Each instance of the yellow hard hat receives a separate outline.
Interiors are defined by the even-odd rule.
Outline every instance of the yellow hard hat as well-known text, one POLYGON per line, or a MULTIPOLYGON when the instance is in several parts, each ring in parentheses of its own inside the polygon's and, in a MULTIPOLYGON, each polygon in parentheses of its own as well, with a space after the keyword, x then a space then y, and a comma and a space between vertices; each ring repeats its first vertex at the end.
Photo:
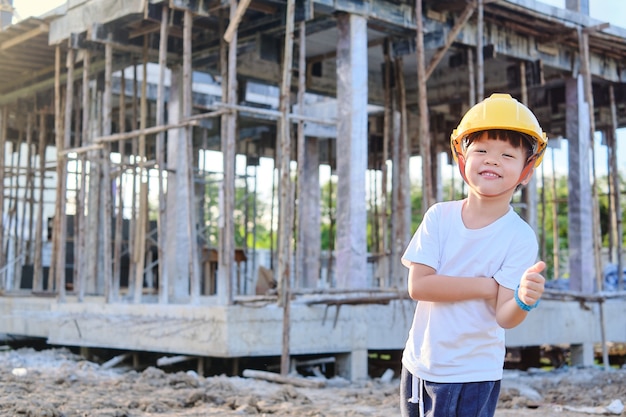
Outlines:
POLYGON ((547 135, 541 128, 534 114, 523 104, 519 102, 508 94, 495 93, 486 99, 470 108, 461 120, 458 126, 451 134, 451 146, 454 159, 458 161, 458 156, 463 155, 462 148, 463 139, 473 132, 496 129, 508 130, 520 132, 528 135, 535 140, 533 147, 533 155, 529 158, 529 162, 534 161, 534 166, 538 167, 542 161, 544 152, 547 145, 547 135))

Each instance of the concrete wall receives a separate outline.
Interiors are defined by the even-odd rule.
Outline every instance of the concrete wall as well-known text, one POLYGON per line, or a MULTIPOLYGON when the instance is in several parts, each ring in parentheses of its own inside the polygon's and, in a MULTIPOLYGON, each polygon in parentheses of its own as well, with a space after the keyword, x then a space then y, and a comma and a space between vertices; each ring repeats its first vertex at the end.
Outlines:
MULTIPOLYGON (((49 343, 59 345, 112 348, 126 350, 138 350, 212 357, 280 356, 282 351, 282 309, 275 304, 258 305, 211 306, 208 297, 205 305, 107 304, 99 298, 89 299, 84 303, 70 302, 62 304, 53 299, 27 297, 0 297, 0 333, 47 338, 49 343)), ((354 380, 367 378, 367 353, 371 350, 402 350, 411 324, 415 302, 407 300, 396 300, 384 305, 344 305, 339 308, 320 304, 308 306, 301 299, 292 303, 291 314, 290 353, 294 355, 315 354, 333 354, 343 359, 341 365, 346 376, 354 380)), ((552 344, 593 345, 601 342, 599 308, 597 304, 543 300, 539 308, 531 312, 523 324, 507 332, 507 347, 552 344)), ((605 303, 607 341, 626 343, 626 322, 614 318, 626 316, 626 300, 612 300, 605 303)))

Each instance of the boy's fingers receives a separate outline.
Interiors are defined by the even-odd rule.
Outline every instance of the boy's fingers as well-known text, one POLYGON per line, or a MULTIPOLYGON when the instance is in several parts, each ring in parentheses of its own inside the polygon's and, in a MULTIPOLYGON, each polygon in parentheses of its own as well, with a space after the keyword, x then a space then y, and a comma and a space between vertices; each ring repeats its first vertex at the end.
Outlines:
POLYGON ((545 269, 546 265, 544 261, 538 261, 538 262, 529 268, 528 268, 527 272, 532 273, 540 273, 545 269))

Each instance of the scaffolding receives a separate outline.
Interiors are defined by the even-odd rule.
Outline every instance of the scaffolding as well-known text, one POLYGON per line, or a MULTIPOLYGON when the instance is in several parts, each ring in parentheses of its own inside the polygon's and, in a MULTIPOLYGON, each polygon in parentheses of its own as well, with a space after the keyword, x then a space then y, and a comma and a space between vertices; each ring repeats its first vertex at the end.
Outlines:
MULTIPOLYGON (((624 76, 605 68, 618 68, 626 56, 626 31, 594 21, 578 9, 566 20, 544 7, 526 7, 516 2, 373 2, 368 10, 340 1, 332 8, 318 1, 165 2, 127 1, 119 10, 111 0, 92 0, 71 6, 62 15, 28 19, 0 33, 0 49, 13 63, 0 66, 0 164, 2 169, 0 279, 2 294, 54 295, 60 303, 89 303, 90 297, 102 297, 106 304, 227 305, 271 299, 283 310, 283 373, 288 370, 291 301, 299 295, 332 294, 334 304, 377 303, 404 299, 404 272, 397 261, 411 234, 411 157, 419 156, 423 211, 442 197, 442 155, 449 153, 448 134, 462 112, 489 92, 507 88, 535 111, 550 136, 567 136, 574 168, 569 174, 578 192, 567 202, 579 223, 570 228, 572 256, 571 292, 553 296, 597 301, 604 321, 602 304, 615 296, 603 294, 598 185, 593 164, 591 184, 585 184, 586 162, 595 161, 593 141, 596 130, 606 133, 610 184, 610 261, 618 264, 618 297, 623 295, 620 187, 616 158, 616 130, 626 124, 624 76), (321 165, 329 166, 331 187, 337 187, 328 220, 333 234, 326 267, 320 237, 322 196, 319 172, 321 165), (270 250, 265 259, 257 253, 256 240, 262 224, 269 228, 270 250), (272 192, 267 217, 260 217, 259 181, 272 192), (271 160, 270 177, 258 178, 260 160, 271 160), (271 277, 262 293, 255 293, 256 283, 268 270, 271 277), (577 57, 575 69, 556 46, 577 57), (526 28, 519 22, 534 18, 538 28, 526 28), (579 216, 593 209, 591 219, 579 216), (535 50, 524 49, 532 40, 535 50)), ((519 202, 526 219, 538 230, 536 188, 529 188, 519 202)), ((552 225, 542 225, 540 236, 545 237, 552 225)), ((559 272, 558 244, 553 263, 559 272)))

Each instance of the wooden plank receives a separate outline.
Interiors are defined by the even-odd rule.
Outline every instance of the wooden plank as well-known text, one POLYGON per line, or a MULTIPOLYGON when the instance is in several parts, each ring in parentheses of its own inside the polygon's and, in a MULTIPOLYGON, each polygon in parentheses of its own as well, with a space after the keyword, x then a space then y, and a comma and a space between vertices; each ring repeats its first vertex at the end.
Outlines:
POLYGON ((309 379, 290 376, 286 376, 264 371, 245 369, 243 372, 243 376, 249 378, 261 379, 267 381, 307 388, 322 388, 326 386, 326 381, 309 379))
POLYGON ((231 16, 230 22, 225 32, 223 37, 225 41, 229 43, 232 41, 234 34, 237 30, 242 18, 251 2, 251 0, 241 0, 237 7, 235 11, 234 16, 231 16))
POLYGON ((476 8, 476 2, 469 2, 464 10, 456 21, 455 24, 448 34, 444 46, 440 47, 435 53, 425 71, 425 78, 428 79, 437 65, 444 56, 462 28, 467 22, 476 8))
POLYGON ((157 358, 156 365, 160 367, 165 366, 167 366, 183 362, 195 359, 195 357, 186 355, 176 355, 178 356, 166 357, 157 358))
POLYGON ((41 23, 39 26, 10 39, 1 43, 0 44, 0 51, 5 51, 16 46, 42 34, 46 34, 49 28, 47 23, 41 23))
POLYGON ((125 354, 118 355, 111 359, 103 363, 100 367, 100 369, 107 370, 105 369, 110 369, 114 367, 128 359, 128 358, 132 356, 131 353, 123 353, 125 354))

